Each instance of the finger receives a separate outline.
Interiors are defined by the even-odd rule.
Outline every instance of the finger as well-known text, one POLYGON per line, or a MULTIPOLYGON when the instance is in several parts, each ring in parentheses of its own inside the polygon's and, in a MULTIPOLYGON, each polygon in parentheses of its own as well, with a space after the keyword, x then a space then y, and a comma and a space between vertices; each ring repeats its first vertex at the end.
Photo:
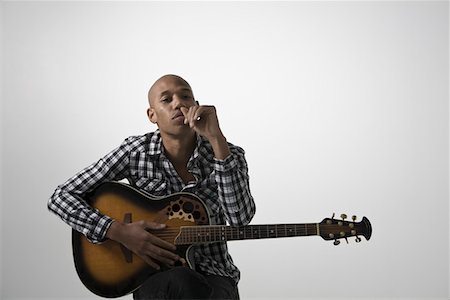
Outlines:
POLYGON ((143 225, 145 228, 146 229, 152 229, 156 230, 165 228, 166 226, 166 224, 153 222, 151 221, 143 221, 143 225))
POLYGON ((174 261, 180 260, 180 257, 174 253, 166 250, 154 245, 149 245, 147 252, 147 256, 148 255, 156 259, 161 262, 172 265, 176 262, 174 261))
POLYGON ((153 252, 150 252, 146 255, 148 256, 152 258, 152 259, 164 264, 167 265, 171 266, 174 265, 175 261, 164 257, 157 254, 153 252))
POLYGON ((159 230, 166 228, 167 226, 166 224, 153 222, 149 221, 145 221, 145 228, 149 234, 148 239, 148 241, 161 247, 165 248, 169 250, 174 251, 176 250, 176 246, 171 243, 164 240, 158 237, 157 235, 153 234, 146 229, 159 230))
POLYGON ((202 115, 204 115, 205 111, 207 111, 207 107, 201 106, 203 107, 199 107, 195 112, 193 116, 193 120, 195 121, 199 121, 200 120, 202 115))
POLYGON ((185 115, 186 115, 189 109, 187 107, 181 106, 180 109, 184 116, 185 115))
POLYGON ((199 106, 194 106, 190 108, 189 113, 189 125, 192 129, 195 125, 195 121, 194 117, 196 113, 200 108, 199 106))
POLYGON ((190 106, 187 110, 187 112, 185 116, 185 120, 188 122, 189 122, 191 117, 192 111, 193 108, 191 107, 190 106))
POLYGON ((160 266, 152 260, 149 256, 145 255, 141 256, 140 256, 144 261, 145 262, 153 268, 157 270, 160 270, 160 266))
POLYGON ((180 107, 180 111, 181 111, 185 118, 184 120, 184 124, 187 124, 187 120, 188 108, 184 107, 180 107))
POLYGON ((193 120, 194 122, 199 120, 202 113, 203 109, 202 107, 199 107, 195 112, 193 115, 193 120))
MULTIPOLYGON (((150 234, 148 241, 153 244, 165 249, 172 251, 174 251, 176 250, 176 246, 156 236, 152 234, 150 234)), ((170 252, 168 253, 173 253, 171 252, 170 252)))

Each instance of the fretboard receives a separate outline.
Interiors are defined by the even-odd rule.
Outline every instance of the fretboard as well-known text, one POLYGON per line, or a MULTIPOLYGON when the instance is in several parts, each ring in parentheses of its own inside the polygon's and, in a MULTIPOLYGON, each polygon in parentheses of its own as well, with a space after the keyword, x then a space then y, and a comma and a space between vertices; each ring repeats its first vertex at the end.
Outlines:
POLYGON ((304 224, 281 224, 259 225, 251 225, 238 227, 234 227, 222 225, 190 226, 182 226, 180 229, 180 233, 176 239, 176 244, 180 245, 226 241, 253 239, 282 238, 289 237, 304 236, 319 235, 318 223, 306 223, 304 224))

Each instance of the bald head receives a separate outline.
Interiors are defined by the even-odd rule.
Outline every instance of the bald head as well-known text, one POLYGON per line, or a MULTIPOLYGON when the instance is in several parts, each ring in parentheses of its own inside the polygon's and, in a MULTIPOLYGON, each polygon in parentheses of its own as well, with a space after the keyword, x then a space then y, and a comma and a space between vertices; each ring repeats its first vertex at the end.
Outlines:
POLYGON ((167 86, 171 84, 183 85, 184 86, 192 91, 192 90, 188 82, 181 77, 177 75, 172 74, 168 74, 161 77, 153 83, 148 92, 148 99, 150 107, 152 107, 155 100, 156 99, 160 96, 160 94, 164 92, 167 86))

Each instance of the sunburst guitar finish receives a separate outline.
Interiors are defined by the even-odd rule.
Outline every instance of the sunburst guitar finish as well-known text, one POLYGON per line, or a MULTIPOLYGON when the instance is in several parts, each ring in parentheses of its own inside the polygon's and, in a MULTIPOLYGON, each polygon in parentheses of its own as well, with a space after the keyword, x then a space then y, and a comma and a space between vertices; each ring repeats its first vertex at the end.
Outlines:
MULTIPOLYGON (((191 259, 189 253, 190 245, 184 245, 175 241, 180 234, 180 228, 184 226, 191 226, 208 225, 210 221, 204 203, 193 194, 185 193, 178 193, 162 198, 153 197, 130 186, 116 182, 107 182, 96 189, 90 200, 90 204, 102 213, 125 223, 129 223, 141 220, 146 220, 166 224, 166 228, 152 233, 172 244, 177 244, 176 253, 185 260, 185 264, 191 266, 191 259)), ((73 253, 77 272, 84 285, 95 294, 105 297, 117 297, 125 295, 135 290, 156 270, 152 268, 139 257, 117 242, 108 240, 100 244, 94 244, 88 241, 84 235, 72 229, 72 237, 73 253)), ((180 260, 179 265, 183 264, 180 260)))

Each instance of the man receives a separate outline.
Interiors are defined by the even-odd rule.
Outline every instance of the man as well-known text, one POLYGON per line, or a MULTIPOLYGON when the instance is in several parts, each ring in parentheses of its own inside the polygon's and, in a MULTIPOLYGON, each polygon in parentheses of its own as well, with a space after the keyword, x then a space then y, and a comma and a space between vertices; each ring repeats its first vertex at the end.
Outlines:
MULTIPOLYGON (((201 106, 195 99, 190 85, 181 77, 174 75, 164 75, 153 84, 148 93, 149 105, 147 112, 149 120, 158 126, 158 130, 141 136, 133 136, 128 138, 117 148, 58 187, 49 200, 48 207, 76 230, 81 231, 92 243, 100 243, 107 239, 115 240, 131 250, 151 266, 159 270, 162 265, 174 265, 180 258, 174 252, 175 246, 160 239, 145 229, 161 230, 166 225, 144 220, 124 224, 119 220, 114 220, 89 206, 83 199, 86 194, 105 181, 126 179, 137 188, 158 196, 183 191, 194 193, 204 201, 210 210, 213 224, 223 224, 227 221, 231 226, 241 226, 249 223, 255 212, 255 205, 250 192, 247 165, 242 149, 227 142, 219 126, 216 110, 213 106, 201 106)), ((221 242, 195 246, 194 257, 195 271, 186 267, 175 267, 153 274, 134 294, 134 299, 239 299, 237 284, 241 275, 228 252, 226 242, 221 242)))

